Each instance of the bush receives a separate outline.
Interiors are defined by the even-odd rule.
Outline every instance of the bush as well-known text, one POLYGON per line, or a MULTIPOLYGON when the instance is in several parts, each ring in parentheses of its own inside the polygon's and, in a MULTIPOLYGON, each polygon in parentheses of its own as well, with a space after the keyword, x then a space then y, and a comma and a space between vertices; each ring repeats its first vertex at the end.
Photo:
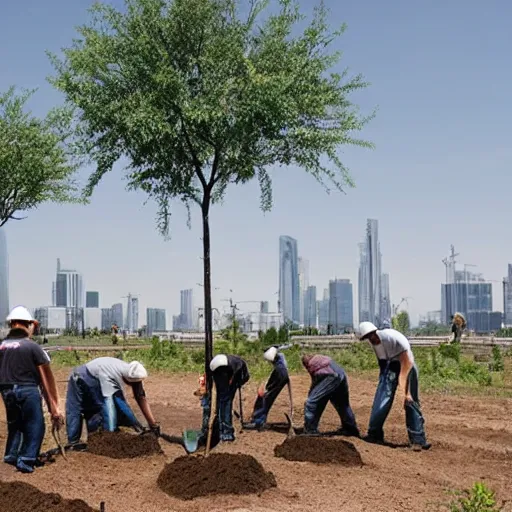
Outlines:
POLYGON ((450 512, 494 512, 500 510, 495 499, 495 494, 492 490, 488 489, 484 483, 476 482, 470 490, 466 490, 462 492, 458 499, 450 504, 450 512))
POLYGON ((446 343, 440 344, 438 348, 441 355, 445 358, 452 359, 458 363, 460 362, 461 350, 461 346, 460 342, 455 342, 451 343, 446 343))
POLYGON ((498 345, 493 345, 492 350, 492 359, 490 365, 490 371, 499 372, 504 371, 504 360, 503 355, 501 349, 498 345))

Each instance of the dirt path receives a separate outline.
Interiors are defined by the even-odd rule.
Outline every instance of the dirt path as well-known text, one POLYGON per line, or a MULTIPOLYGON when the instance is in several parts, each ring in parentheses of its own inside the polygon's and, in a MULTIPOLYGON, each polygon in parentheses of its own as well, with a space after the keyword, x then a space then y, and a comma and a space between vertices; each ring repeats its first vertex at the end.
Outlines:
MULTIPOLYGON (((512 401, 504 399, 423 395, 423 404, 427 425, 427 434, 434 447, 429 452, 413 453, 405 448, 392 448, 369 445, 359 440, 353 441, 363 460, 364 467, 346 467, 339 465, 320 465, 304 462, 291 462, 274 456, 274 447, 284 441, 284 435, 273 432, 247 432, 239 434, 235 444, 218 447, 216 451, 251 454, 276 476, 277 488, 265 492, 260 496, 218 496, 185 502, 169 497, 157 487, 157 478, 165 463, 184 454, 181 448, 161 442, 165 454, 142 459, 115 460, 86 453, 71 453, 67 462, 60 458, 55 463, 27 476, 17 473, 12 467, 0 463, 0 480, 28 482, 45 492, 57 492, 67 499, 82 499, 95 508, 105 500, 106 512, 221 511, 351 511, 407 511, 446 510, 439 507, 451 499, 447 491, 468 487, 478 480, 482 480, 495 490, 501 500, 512 500, 512 401)), ((201 411, 197 399, 192 395, 197 383, 197 375, 150 376, 146 389, 154 411, 165 433, 179 434, 183 428, 200 426, 201 411)), ((365 433, 376 383, 350 377, 351 398, 358 422, 365 433)), ((386 434, 387 439, 399 445, 407 443, 403 411, 398 400, 388 420, 386 434)), ((302 407, 309 385, 307 376, 293 377, 296 421, 302 423, 302 407)), ((283 393, 273 411, 270 421, 283 421, 287 406, 287 393, 283 393)), ((336 414, 329 405, 321 423, 321 429, 331 430, 339 426, 336 414)), ((244 412, 249 417, 258 382, 252 382, 245 394, 244 412)), ((3 449, 6 428, 3 407, 0 413, 0 445, 3 449)), ((67 372, 58 372, 63 397, 67 372)), ((505 510, 512 510, 512 501, 506 505, 505 510)))

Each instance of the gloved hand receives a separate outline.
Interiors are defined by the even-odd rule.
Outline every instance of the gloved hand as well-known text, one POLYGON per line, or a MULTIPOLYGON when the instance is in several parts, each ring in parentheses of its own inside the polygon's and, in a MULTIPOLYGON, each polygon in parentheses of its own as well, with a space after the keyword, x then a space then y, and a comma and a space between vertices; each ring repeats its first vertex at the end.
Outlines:
POLYGON ((51 418, 52 426, 53 429, 59 431, 64 425, 64 419, 63 415, 59 412, 55 412, 57 413, 52 414, 51 418))
POLYGON ((154 424, 149 426, 151 432, 158 437, 160 436, 161 432, 160 425, 157 423, 154 424))

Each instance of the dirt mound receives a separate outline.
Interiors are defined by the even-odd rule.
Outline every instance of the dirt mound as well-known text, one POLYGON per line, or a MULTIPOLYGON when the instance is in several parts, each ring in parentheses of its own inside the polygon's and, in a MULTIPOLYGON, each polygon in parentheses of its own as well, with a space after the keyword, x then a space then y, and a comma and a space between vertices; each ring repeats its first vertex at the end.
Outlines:
POLYGON ((157 483, 162 490, 172 496, 187 500, 202 496, 217 494, 258 494, 277 485, 275 477, 272 472, 266 472, 261 464, 253 456, 242 454, 217 453, 211 455, 207 458, 190 456, 179 457, 172 462, 166 465, 160 474, 157 483))
POLYGON ((60 494, 44 493, 31 485, 21 482, 0 482, 0 510, 6 512, 97 512, 98 509, 91 508, 87 503, 81 500, 66 500, 60 494))
POLYGON ((276 457, 281 457, 291 461, 322 463, 333 463, 348 466, 362 466, 363 464, 361 457, 355 446, 351 443, 345 441, 328 438, 302 436, 298 436, 290 439, 286 439, 284 443, 277 445, 274 449, 274 453, 276 457))
POLYGON ((88 451, 93 454, 105 456, 116 459, 121 459, 148 456, 163 453, 158 441, 157 437, 151 434, 141 435, 136 435, 125 432, 100 432, 90 436, 88 440, 88 451))

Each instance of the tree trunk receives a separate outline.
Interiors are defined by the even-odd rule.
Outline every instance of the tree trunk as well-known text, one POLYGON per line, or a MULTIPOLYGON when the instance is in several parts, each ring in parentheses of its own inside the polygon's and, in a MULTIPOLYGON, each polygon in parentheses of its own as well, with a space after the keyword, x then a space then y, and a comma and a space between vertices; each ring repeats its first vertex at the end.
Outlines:
POLYGON ((210 198, 206 193, 203 198, 202 209, 203 233, 203 253, 204 275, 203 283, 204 293, 204 314, 205 336, 205 372, 207 376, 207 389, 211 391, 212 377, 210 370, 209 364, 213 356, 213 337, 212 314, 211 285, 210 243, 209 211, 210 205, 210 198))

